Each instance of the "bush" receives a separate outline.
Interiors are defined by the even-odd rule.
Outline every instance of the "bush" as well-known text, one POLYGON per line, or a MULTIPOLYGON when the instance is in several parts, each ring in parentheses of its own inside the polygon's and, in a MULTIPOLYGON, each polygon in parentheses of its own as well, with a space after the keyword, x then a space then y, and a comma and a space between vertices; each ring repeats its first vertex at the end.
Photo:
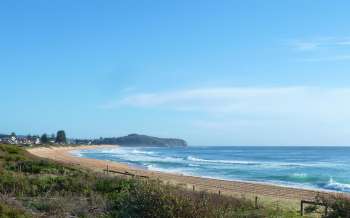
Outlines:
POLYGON ((194 192, 181 189, 173 186, 161 184, 159 181, 138 181, 133 184, 132 189, 122 189, 118 192, 112 192, 109 196, 110 208, 116 217, 142 217, 146 218, 157 217, 186 217, 190 218, 201 217, 258 217, 255 209, 251 201, 224 196, 220 196, 216 194, 194 192))
POLYGON ((0 203, 0 217, 3 218, 30 218, 31 216, 27 214, 22 210, 12 207, 9 206, 2 203, 0 203))
POLYGON ((327 206, 329 210, 328 214, 324 217, 329 218, 350 218, 350 197, 348 197, 340 194, 338 195, 334 195, 326 197, 318 197, 319 204, 320 203, 321 203, 327 206))
POLYGON ((110 178, 112 177, 98 177, 100 178, 96 178, 96 182, 94 185, 94 190, 101 193, 106 194, 117 192, 122 192, 123 190, 127 190, 131 189, 135 186, 135 182, 132 181, 134 180, 121 179, 116 177, 110 178))
POLYGON ((15 162, 8 161, 7 165, 7 169, 12 171, 16 171, 25 173, 36 174, 64 174, 68 170, 61 166, 58 166, 55 164, 46 160, 18 160, 15 162))

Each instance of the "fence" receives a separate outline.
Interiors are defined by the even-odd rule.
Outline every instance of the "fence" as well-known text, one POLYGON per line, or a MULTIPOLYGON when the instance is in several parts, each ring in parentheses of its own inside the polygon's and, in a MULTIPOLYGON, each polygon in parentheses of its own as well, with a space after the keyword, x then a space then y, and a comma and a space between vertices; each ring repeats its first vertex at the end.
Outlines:
POLYGON ((304 216, 304 206, 305 204, 309 204, 317 206, 323 206, 325 208, 324 213, 326 217, 328 214, 328 206, 325 204, 318 202, 311 201, 305 200, 301 200, 300 207, 300 215, 303 216, 304 216))
MULTIPOLYGON (((239 193, 241 186, 239 185, 236 187, 230 186, 230 187, 218 185, 208 184, 201 182, 197 181, 194 185, 190 182, 186 182, 184 178, 184 183, 191 184, 192 192, 193 191, 198 191, 203 190, 218 193, 218 195, 223 195, 221 194, 227 192, 239 193)), ((300 201, 300 214, 302 217, 305 213, 305 209, 304 205, 309 204, 326 207, 325 208, 324 212, 326 216, 328 213, 328 209, 327 205, 318 202, 312 201, 310 195, 313 200, 316 196, 322 193, 306 190, 297 190, 301 193, 299 195, 301 199, 302 193, 309 197, 309 199, 300 201)), ((123 172, 110 169, 108 165, 107 165, 106 169, 102 170, 108 174, 113 173, 126 176, 149 179, 149 176, 139 175, 125 171, 123 172)), ((278 193, 278 188, 273 192, 267 193, 267 196, 276 197, 283 197, 282 193, 278 193)), ((258 208, 259 204, 259 197, 252 191, 252 199, 254 199, 255 207, 258 208)), ((251 186, 251 184, 242 182, 242 184, 246 184, 254 190, 254 186, 251 186)), ((286 190, 290 189, 296 191, 297 189, 288 188, 284 187, 286 190)), ((287 196, 285 199, 287 199, 292 196, 287 196)), ((322 194, 327 195, 327 192, 322 194)), ((195 178, 194 176, 190 178, 195 178)), ((273 187, 275 186, 270 186, 273 187)))

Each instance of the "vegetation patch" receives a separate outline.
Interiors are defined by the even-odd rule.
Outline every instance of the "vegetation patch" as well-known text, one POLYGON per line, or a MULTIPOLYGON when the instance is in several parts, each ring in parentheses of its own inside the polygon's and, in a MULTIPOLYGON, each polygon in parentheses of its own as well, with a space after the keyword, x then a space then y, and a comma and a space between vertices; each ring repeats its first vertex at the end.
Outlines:
MULTIPOLYGON (((19 206, 10 206, 1 204, 0 217, 29 217, 29 213, 36 217, 141 217, 167 217, 172 218, 181 217, 192 218, 201 217, 205 218, 218 217, 240 217, 244 218, 257 217, 299 217, 299 211, 288 211, 279 207, 256 207, 254 203, 247 199, 224 196, 202 192, 194 192, 172 185, 165 184, 156 180, 127 179, 119 177, 114 177, 64 165, 34 157, 21 148, 11 145, 0 145, 0 165, 2 169, 0 173, 0 195, 15 199, 19 206)), ((333 214, 340 215, 335 217, 343 217, 342 209, 347 210, 349 201, 331 201, 329 204, 333 214)))
POLYGON ((9 206, 9 205, 2 202, 0 202, 0 217, 3 218, 31 218, 32 216, 24 211, 24 210, 17 208, 13 206, 9 206))

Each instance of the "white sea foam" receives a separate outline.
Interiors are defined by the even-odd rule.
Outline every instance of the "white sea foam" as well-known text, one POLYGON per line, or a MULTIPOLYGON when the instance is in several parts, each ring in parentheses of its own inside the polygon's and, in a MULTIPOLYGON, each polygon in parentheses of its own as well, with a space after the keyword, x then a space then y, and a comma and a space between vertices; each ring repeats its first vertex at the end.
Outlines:
POLYGON ((127 152, 122 149, 117 148, 119 147, 116 148, 108 148, 100 149, 96 148, 98 149, 81 150, 82 153, 97 153, 112 154, 122 152, 127 152))
POLYGON ((329 181, 325 186, 325 188, 327 188, 339 191, 345 191, 349 192, 350 190, 350 184, 348 184, 340 183, 336 181, 331 177, 329 181))
POLYGON ((136 154, 144 154, 151 155, 155 154, 155 152, 149 151, 142 151, 135 149, 133 149, 131 153, 136 154))
POLYGON ((328 166, 326 167, 334 166, 338 166, 338 164, 325 163, 321 162, 315 163, 297 163, 285 162, 281 162, 255 161, 232 160, 214 160, 198 158, 193 156, 189 156, 188 155, 187 160, 197 162, 203 162, 217 164, 227 164, 248 165, 259 165, 259 167, 269 168, 288 167, 319 167, 328 166))
POLYGON ((80 150, 73 150, 68 153, 72 154, 74 156, 79 157, 83 157, 83 155, 80 150))
POLYGON ((197 158, 192 156, 188 156, 187 159, 188 160, 196 162, 202 162, 213 163, 230 164, 241 164, 250 165, 259 164, 258 162, 250 161, 246 161, 230 160, 212 160, 197 158))
POLYGON ((190 172, 189 174, 188 169, 184 168, 170 168, 172 169, 159 167, 152 165, 148 165, 147 168, 148 170, 161 172, 172 173, 186 175, 190 175, 190 172))
POLYGON ((293 172, 292 177, 301 178, 305 178, 309 175, 306 173, 294 173, 293 172))
MULTIPOLYGON (((203 178, 215 179, 231 181, 238 181, 242 182, 247 181, 246 179, 242 179, 232 178, 224 176, 220 176, 216 175, 214 176, 206 175, 202 175, 197 172, 192 171, 187 168, 171 168, 173 169, 164 168, 150 164, 151 165, 146 165, 148 170, 161 172, 172 173, 190 176, 197 176, 203 178)), ((303 184, 294 182, 284 181, 275 181, 265 180, 261 181, 251 180, 247 180, 253 183, 262 184, 277 184, 281 186, 287 187, 291 187, 303 189, 322 190, 327 190, 323 188, 320 188, 311 184, 303 184)), ((334 190, 336 189, 331 188, 334 190)))
POLYGON ((188 164, 188 166, 193 167, 200 167, 202 165, 196 164, 188 164))
POLYGON ((157 155, 153 152, 145 152, 134 150, 130 151, 124 151, 112 154, 113 157, 129 161, 144 162, 157 162, 176 163, 181 163, 185 160, 183 158, 167 156, 161 156, 157 155))

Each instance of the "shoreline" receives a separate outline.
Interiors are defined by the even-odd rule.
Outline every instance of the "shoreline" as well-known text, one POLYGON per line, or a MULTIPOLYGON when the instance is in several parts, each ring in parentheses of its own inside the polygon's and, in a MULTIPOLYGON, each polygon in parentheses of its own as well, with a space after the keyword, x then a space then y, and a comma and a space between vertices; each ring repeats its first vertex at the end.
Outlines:
POLYGON ((125 173, 145 177, 152 179, 158 179, 162 181, 177 185, 180 185, 186 188, 200 191, 204 191, 220 193, 228 195, 248 197, 256 197, 268 198, 273 201, 278 200, 292 200, 296 201, 305 200, 314 200, 317 195, 328 196, 326 195, 342 194, 346 193, 324 190, 303 188, 286 186, 262 182, 233 180, 227 180, 187 175, 150 170, 139 167, 113 161, 93 159, 88 158, 78 157, 70 153, 71 151, 78 150, 84 150, 100 148, 117 148, 117 145, 85 145, 83 146, 47 147, 28 148, 28 152, 39 157, 53 160, 67 164, 78 165, 81 167, 91 169, 100 172, 107 169, 121 173, 125 173))

